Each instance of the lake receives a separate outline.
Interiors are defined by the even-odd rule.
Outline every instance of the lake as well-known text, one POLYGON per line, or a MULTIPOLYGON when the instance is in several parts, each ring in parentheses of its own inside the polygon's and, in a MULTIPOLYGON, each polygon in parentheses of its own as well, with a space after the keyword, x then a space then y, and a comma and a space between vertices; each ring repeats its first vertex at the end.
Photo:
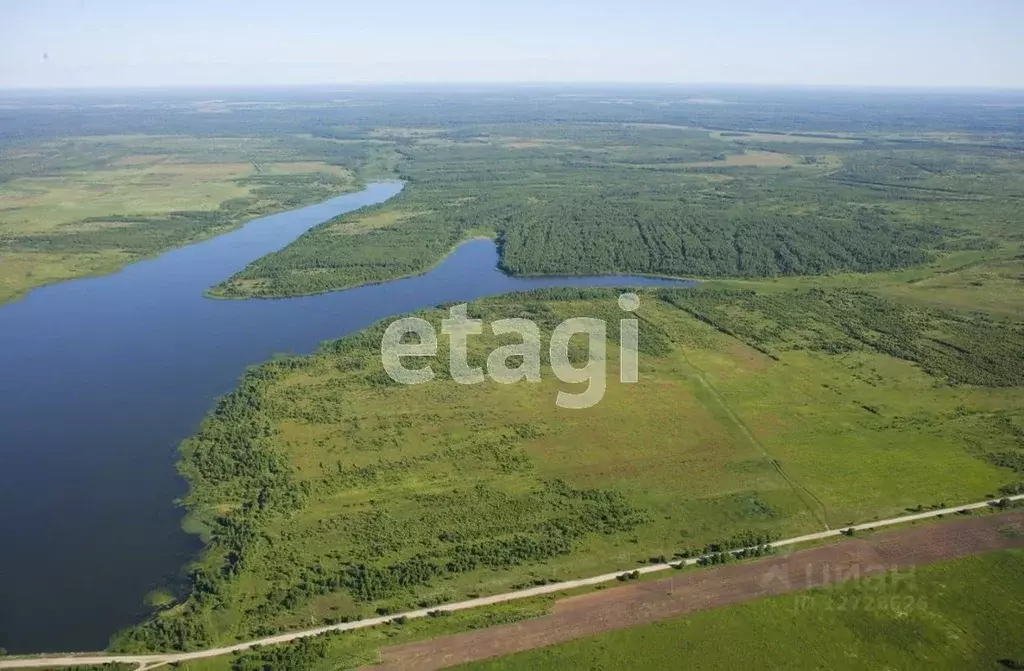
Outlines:
POLYGON ((173 503, 187 488, 175 469, 177 444, 194 432, 217 397, 231 391, 246 368, 280 353, 309 354, 323 341, 349 334, 386 317, 451 302, 469 301, 482 296, 553 286, 682 285, 686 282, 637 277, 511 277, 497 270, 497 250, 489 239, 465 242, 434 269, 421 276, 315 296, 286 299, 235 301, 205 299, 203 292, 261 256, 285 246, 309 228, 345 212, 386 200, 401 191, 401 183, 381 182, 324 203, 255 220, 230 233, 136 263, 115 274, 39 288, 15 303, 0 307, 0 646, 12 653, 103 649, 112 633, 145 617, 144 594, 179 578, 183 566, 202 548, 198 538, 180 530, 184 510, 173 503))

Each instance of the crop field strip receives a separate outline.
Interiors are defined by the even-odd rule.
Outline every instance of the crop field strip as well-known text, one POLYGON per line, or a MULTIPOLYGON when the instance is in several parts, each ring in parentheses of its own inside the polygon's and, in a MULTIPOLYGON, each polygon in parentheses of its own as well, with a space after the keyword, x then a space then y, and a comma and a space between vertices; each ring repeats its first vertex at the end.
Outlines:
MULTIPOLYGON (((784 557, 776 557, 700 572, 693 572, 628 587, 623 587, 559 600, 550 615, 517 623, 382 650, 380 664, 364 667, 362 671, 430 671, 506 655, 607 632, 778 595, 815 586, 834 589, 848 580, 859 580, 890 572, 911 571, 921 565, 997 550, 1024 547, 1024 512, 1007 515, 899 531, 798 551, 784 557)), ((900 591, 897 582, 895 592, 919 598, 918 592, 900 591)))

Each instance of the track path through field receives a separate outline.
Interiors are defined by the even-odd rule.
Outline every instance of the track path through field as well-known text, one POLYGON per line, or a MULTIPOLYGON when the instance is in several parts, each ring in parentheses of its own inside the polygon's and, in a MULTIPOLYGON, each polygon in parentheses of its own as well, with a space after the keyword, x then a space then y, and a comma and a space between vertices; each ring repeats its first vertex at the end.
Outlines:
POLYGON ((804 502, 812 514, 826 530, 830 530, 827 508, 818 496, 787 473, 779 460, 775 458, 755 435, 722 394, 707 378, 703 371, 689 360, 684 351, 680 354, 685 363, 693 372, 695 377, 712 398, 721 408, 728 419, 736 426, 738 430, 765 458, 772 467, 789 485, 800 500, 804 502))

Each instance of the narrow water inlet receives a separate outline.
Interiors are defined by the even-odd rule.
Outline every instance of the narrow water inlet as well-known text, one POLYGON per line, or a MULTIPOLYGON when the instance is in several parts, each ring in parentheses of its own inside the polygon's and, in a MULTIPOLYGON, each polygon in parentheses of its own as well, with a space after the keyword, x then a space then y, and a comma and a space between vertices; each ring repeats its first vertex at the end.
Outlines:
POLYGON ((117 273, 40 288, 0 309, 0 528, 0 645, 12 653, 102 649, 112 633, 145 617, 144 594, 174 577, 202 546, 180 527, 184 511, 173 503, 187 488, 175 470, 177 444, 193 433, 218 396, 230 391, 246 368, 279 353, 310 353, 323 341, 349 334, 388 316, 489 295, 553 286, 687 285, 692 283, 644 277, 510 277, 497 269, 497 249, 489 239, 465 242, 432 271, 420 276, 333 293, 282 300, 211 300, 203 292, 262 256, 284 246, 310 228, 339 214, 387 200, 402 189, 399 183, 383 182, 320 204, 256 220, 233 232, 134 264, 117 273))

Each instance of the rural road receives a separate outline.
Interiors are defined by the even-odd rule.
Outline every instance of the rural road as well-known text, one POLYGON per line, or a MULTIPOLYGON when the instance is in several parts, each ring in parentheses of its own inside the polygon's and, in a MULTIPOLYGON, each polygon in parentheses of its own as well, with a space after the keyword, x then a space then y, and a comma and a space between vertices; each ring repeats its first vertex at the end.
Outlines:
MULTIPOLYGON (((220 656, 247 650, 255 646, 264 646, 285 643, 330 632, 353 630, 381 625, 397 617, 409 619, 427 617, 431 610, 457 611, 501 603, 615 581, 622 572, 636 570, 642 575, 671 569, 672 565, 666 563, 636 568, 632 567, 592 577, 561 582, 448 604, 438 608, 424 609, 276 635, 233 645, 192 652, 135 655, 127 654, 79 653, 66 655, 9 657, 0 659, 0 669, 47 668, 79 665, 116 663, 137 664, 140 671, 172 663, 220 656)), ((830 538, 843 534, 847 529, 866 530, 954 514, 962 510, 982 509, 990 506, 996 501, 984 501, 875 521, 835 530, 829 530, 776 541, 770 545, 781 547, 830 538)), ((688 565, 696 564, 699 558, 690 558, 681 562, 688 565)), ((1023 494, 1006 498, 1012 501, 1024 500, 1023 494)))

